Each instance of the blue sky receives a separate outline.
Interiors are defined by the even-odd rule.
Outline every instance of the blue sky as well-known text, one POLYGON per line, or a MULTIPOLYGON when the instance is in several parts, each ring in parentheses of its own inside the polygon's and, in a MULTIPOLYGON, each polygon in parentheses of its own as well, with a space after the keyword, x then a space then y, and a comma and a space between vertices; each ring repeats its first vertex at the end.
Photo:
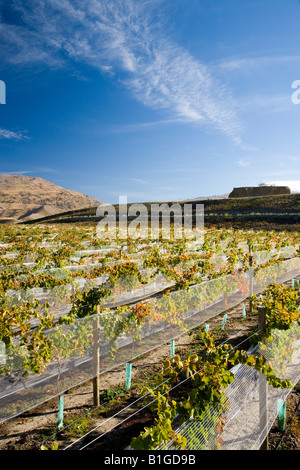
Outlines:
POLYGON ((66 188, 75 190, 109 203, 118 202, 119 195, 126 195, 129 202, 186 199, 229 192, 234 186, 255 185, 262 183, 289 184, 292 190, 300 191, 300 105, 292 101, 292 83, 300 78, 300 2, 296 0, 57 0, 1 0, 0 5, 0 79, 6 83, 6 104, 0 104, 0 173, 39 176, 66 188))

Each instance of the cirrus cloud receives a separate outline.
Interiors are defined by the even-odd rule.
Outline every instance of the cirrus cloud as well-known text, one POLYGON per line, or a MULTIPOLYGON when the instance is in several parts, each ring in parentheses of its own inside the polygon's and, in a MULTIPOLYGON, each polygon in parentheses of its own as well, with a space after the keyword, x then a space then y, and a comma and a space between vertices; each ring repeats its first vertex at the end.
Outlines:
POLYGON ((236 112, 236 106, 229 90, 213 76, 211 70, 179 45, 175 44, 168 38, 164 29, 158 21, 154 21, 157 10, 163 0, 86 0, 50 0, 46 2, 39 0, 32 0, 25 4, 20 0, 15 1, 3 6, 1 12, 0 41, 3 57, 12 65, 45 64, 51 68, 68 66, 70 60, 96 67, 102 74, 113 75, 119 85, 127 88, 133 97, 148 107, 167 114, 168 119, 178 119, 198 125, 212 126, 227 135, 237 144, 241 143, 239 122, 236 112))
POLYGON ((31 138, 27 136, 18 131, 16 132, 9 130, 0 128, 0 139, 15 140, 24 140, 29 139, 31 138))

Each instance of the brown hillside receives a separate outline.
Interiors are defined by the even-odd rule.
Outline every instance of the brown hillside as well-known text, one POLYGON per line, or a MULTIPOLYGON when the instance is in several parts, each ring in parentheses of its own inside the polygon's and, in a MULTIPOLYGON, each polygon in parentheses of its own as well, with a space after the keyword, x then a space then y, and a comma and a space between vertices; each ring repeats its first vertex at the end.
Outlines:
POLYGON ((10 222, 14 223, 37 219, 48 215, 52 215, 71 210, 98 206, 101 202, 99 200, 75 191, 65 189, 55 184, 38 177, 32 177, 21 175, 0 175, 0 222, 10 222))

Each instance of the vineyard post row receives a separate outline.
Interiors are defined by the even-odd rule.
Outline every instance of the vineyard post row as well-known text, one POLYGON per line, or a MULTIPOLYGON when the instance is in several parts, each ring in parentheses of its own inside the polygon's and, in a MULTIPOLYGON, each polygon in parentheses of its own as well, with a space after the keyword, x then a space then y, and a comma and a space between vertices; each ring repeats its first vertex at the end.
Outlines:
MULTIPOLYGON (((97 354, 95 353, 95 357, 97 357, 98 364, 95 364, 95 370, 94 368, 95 373, 93 375, 94 380, 93 381, 95 385, 95 396, 99 397, 99 393, 96 393, 97 389, 99 392, 99 373, 100 357, 99 353, 97 354)), ((100 347, 99 342, 97 339, 97 335, 95 335, 95 339, 93 347, 95 344, 95 351, 98 349, 98 353, 99 352, 100 347)), ((98 331, 98 326, 96 325, 94 329, 95 333, 98 331)), ((98 305, 97 313, 100 313, 100 310, 98 305)), ((98 316, 99 315, 95 316, 95 321, 98 316)), ((250 279, 251 281, 251 277, 250 275, 250 279)))
MULTIPOLYGON (((100 402, 100 380, 99 376, 100 362, 99 334, 96 332, 99 328, 99 321, 97 317, 93 326, 93 368, 94 372, 93 385, 93 402, 94 406, 99 406, 100 402)), ((249 245, 249 274, 249 291, 250 295, 249 300, 249 313, 252 314, 252 304, 253 284, 253 262, 252 247, 253 246, 249 245)), ((132 364, 130 361, 129 363, 126 363, 125 376, 125 388, 129 390, 131 382, 132 364)), ((172 358, 175 354, 175 339, 170 340, 170 357, 172 358)), ((224 330, 227 318, 227 314, 223 315, 222 327, 220 327, 224 330)), ((243 317, 246 317, 245 304, 243 307, 243 317)), ((97 314, 101 313, 100 312, 100 308, 97 304, 97 314)), ((207 331, 208 331, 210 325, 206 325, 207 331)), ((122 248, 120 251, 120 256, 122 256, 122 248)))
MULTIPOLYGON (((99 376, 100 362, 100 355, 99 334, 96 332, 99 331, 99 322, 98 317, 95 320, 93 331, 94 331, 93 342, 93 368, 94 372, 93 385, 93 404, 98 407, 100 403, 100 380, 99 376)), ((253 284, 254 272, 253 261, 252 246, 249 244, 249 314, 252 314, 253 303, 252 299, 253 291, 253 284)), ((126 389, 130 389, 132 368, 132 363, 126 363, 125 375, 126 389)), ((258 329, 263 332, 266 327, 265 322, 265 318, 266 313, 264 309, 260 307, 262 311, 259 316, 259 322, 258 329)), ((175 355, 175 339, 171 339, 170 344, 170 355, 171 357, 175 355)), ((224 314, 221 329, 224 329, 227 319, 227 314, 224 314)), ((243 319, 246 315, 245 305, 243 305, 243 319)), ((100 308, 97 304, 97 313, 100 314, 100 308)), ((294 279, 292 279, 292 288, 294 285, 294 279)), ((206 326, 208 332, 209 325, 206 326)))

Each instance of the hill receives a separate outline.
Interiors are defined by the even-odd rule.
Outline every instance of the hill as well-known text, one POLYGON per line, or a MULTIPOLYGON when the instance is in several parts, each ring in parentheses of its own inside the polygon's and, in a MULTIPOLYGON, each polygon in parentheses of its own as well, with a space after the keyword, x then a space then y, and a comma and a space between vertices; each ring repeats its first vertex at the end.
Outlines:
MULTIPOLYGON (((220 227, 247 228, 273 230, 300 230, 300 194, 296 194, 257 197, 237 198, 230 199, 227 197, 218 199, 214 198, 201 200, 197 199, 182 201, 170 201, 166 203, 170 204, 179 203, 183 208, 183 204, 192 204, 195 211, 196 204, 204 204, 204 225, 207 227, 211 226, 220 227)), ((38 222, 57 223, 65 223, 88 222, 95 223, 100 220, 96 215, 96 206, 83 209, 70 211, 53 216, 41 218, 38 222)), ((148 209, 148 215, 150 211, 151 202, 144 202, 148 209)), ((118 215, 118 204, 114 206, 118 215)))
POLYGON ((66 189, 39 177, 32 177, 21 175, 8 175, 2 174, 0 177, 0 223, 8 222, 12 223, 21 222, 25 222, 42 218, 46 216, 53 216, 67 211, 98 206, 101 202, 96 199, 78 192, 66 189))

